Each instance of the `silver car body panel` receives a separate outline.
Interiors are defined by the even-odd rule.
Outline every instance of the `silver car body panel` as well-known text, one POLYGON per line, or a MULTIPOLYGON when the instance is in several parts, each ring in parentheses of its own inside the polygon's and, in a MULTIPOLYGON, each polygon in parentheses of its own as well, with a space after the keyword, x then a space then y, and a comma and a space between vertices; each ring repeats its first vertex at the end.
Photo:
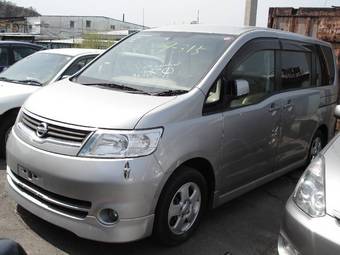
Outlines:
POLYGON ((340 254, 340 234, 339 221, 335 218, 328 215, 318 218, 312 218, 308 216, 296 205, 291 197, 286 204, 286 210, 280 233, 300 255, 331 255, 340 254))
MULTIPOLYGON (((88 87, 65 80, 38 91, 24 105, 24 111, 46 121, 52 121, 61 126, 71 125, 76 128, 88 128, 93 131, 98 128, 131 130, 163 127, 164 131, 156 151, 150 156, 132 159, 101 159, 81 158, 76 156, 80 148, 72 150, 64 146, 64 151, 54 144, 37 140, 34 132, 29 134, 17 124, 9 138, 7 146, 8 170, 20 176, 21 166, 28 169, 38 176, 36 185, 53 193, 72 198, 91 202, 92 206, 88 217, 95 217, 97 209, 107 205, 117 210, 122 219, 134 220, 143 217, 153 217, 158 200, 164 186, 168 179, 178 167, 189 160, 201 159, 206 161, 211 167, 215 181, 213 207, 218 206, 225 202, 283 174, 305 163, 308 153, 308 146, 315 131, 324 124, 328 131, 328 136, 332 138, 335 120, 331 113, 337 98, 337 85, 279 93, 272 95, 259 103, 233 110, 204 115, 202 112, 207 93, 236 52, 246 43, 256 38, 276 38, 315 42, 329 46, 329 44, 293 34, 272 30, 248 28, 236 30, 202 26, 201 25, 164 30, 221 33, 239 35, 236 39, 197 86, 187 93, 179 96, 160 97, 126 93, 94 87, 88 87), (132 178, 124 178, 124 168, 126 162, 130 162, 132 178), (282 124, 282 118, 289 120, 289 113, 293 114, 288 125, 282 124), (279 106, 275 112, 269 109, 274 102, 279 106), (292 99, 293 109, 283 107, 292 99)), ((63 222, 60 215, 48 214, 36 204, 28 203, 19 193, 14 198, 22 205, 34 213, 53 223, 75 232, 79 236, 97 240, 96 233, 84 233, 84 228, 76 224, 68 224, 69 218, 63 222)), ((148 219, 140 229, 122 241, 131 241, 150 235, 153 221, 148 219)), ((110 230, 96 223, 95 228, 115 234, 119 231, 119 225, 110 227, 110 230)), ((105 240, 117 241, 116 236, 109 236, 105 240)), ((15 194, 15 187, 10 182, 9 189, 15 194)))
POLYGON ((339 201, 340 183, 339 160, 340 156, 340 134, 337 134, 329 144, 324 151, 325 167, 325 185, 326 201, 326 205, 327 213, 332 216, 338 218, 340 221, 340 205, 339 201))

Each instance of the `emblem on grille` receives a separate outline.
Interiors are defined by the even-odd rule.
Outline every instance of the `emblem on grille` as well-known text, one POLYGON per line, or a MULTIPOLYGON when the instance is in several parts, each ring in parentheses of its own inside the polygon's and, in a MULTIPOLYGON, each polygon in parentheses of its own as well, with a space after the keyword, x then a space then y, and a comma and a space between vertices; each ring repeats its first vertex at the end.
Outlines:
POLYGON ((42 122, 42 123, 39 124, 36 129, 36 134, 39 138, 43 138, 48 132, 48 127, 47 123, 42 122))

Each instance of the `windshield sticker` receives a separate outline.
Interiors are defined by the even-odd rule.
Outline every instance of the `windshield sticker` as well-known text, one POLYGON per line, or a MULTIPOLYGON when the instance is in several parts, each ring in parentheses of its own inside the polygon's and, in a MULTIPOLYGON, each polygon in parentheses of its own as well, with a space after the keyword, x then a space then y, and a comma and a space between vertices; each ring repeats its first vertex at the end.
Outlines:
POLYGON ((161 51, 165 51, 171 49, 177 50, 183 53, 191 55, 197 55, 201 53, 203 51, 208 50, 202 45, 183 45, 183 44, 181 45, 177 42, 172 42, 171 44, 165 45, 163 49, 161 49, 161 51))

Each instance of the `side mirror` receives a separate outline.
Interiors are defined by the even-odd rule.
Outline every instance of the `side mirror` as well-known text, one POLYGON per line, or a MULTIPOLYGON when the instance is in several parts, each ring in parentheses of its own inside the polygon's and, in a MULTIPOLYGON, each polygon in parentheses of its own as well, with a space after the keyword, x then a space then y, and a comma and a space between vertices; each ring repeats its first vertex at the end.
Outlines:
POLYGON ((336 105, 334 112, 334 114, 337 119, 340 119, 340 105, 336 105))
POLYGON ((233 94, 236 98, 248 95, 250 91, 249 86, 249 82, 246 80, 236 80, 232 81, 232 83, 233 88, 232 89, 233 94))

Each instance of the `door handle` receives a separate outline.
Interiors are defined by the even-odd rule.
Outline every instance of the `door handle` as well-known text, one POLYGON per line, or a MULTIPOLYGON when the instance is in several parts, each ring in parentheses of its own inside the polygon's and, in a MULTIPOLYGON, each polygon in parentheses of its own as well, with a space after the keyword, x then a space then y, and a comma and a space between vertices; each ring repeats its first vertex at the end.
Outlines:
POLYGON ((276 106, 276 105, 277 104, 273 103, 269 106, 271 107, 267 110, 270 112, 273 112, 278 111, 282 108, 280 106, 276 106))
POLYGON ((283 108, 286 109, 294 107, 294 104, 291 103, 293 102, 289 99, 285 105, 284 104, 283 108))

